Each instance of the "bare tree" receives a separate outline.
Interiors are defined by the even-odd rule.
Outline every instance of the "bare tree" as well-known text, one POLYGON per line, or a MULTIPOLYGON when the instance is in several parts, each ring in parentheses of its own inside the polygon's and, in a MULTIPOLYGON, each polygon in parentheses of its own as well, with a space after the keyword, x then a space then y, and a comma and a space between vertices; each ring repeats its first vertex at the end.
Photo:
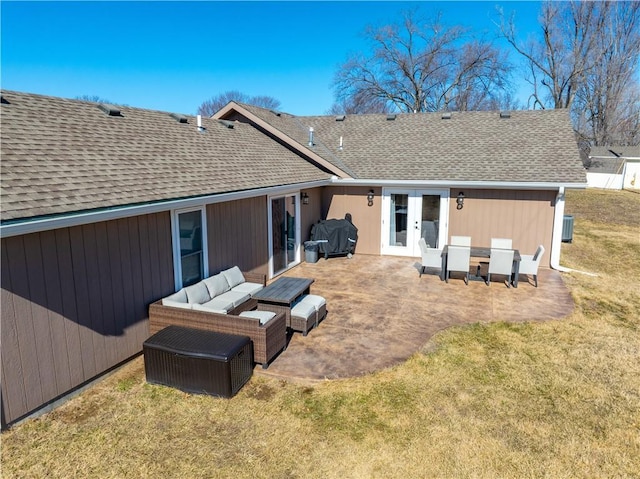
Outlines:
POLYGON ((371 98, 360 92, 356 92, 353 96, 343 98, 339 101, 333 104, 328 113, 336 115, 345 114, 381 113, 391 113, 392 109, 384 100, 377 98, 371 98))
POLYGON ((533 92, 530 97, 530 105, 534 108, 571 108, 574 125, 583 142, 594 145, 620 143, 626 144, 638 137, 637 128, 640 111, 637 78, 640 53, 640 2, 559 2, 545 1, 539 18, 541 35, 519 42, 513 17, 507 22, 502 14, 500 26, 502 34, 513 47, 525 60, 528 73, 526 79, 532 86, 533 92))
POLYGON ((403 14, 403 22, 399 25, 388 25, 380 28, 368 27, 364 34, 373 46, 370 55, 358 54, 352 56, 339 68, 334 80, 335 93, 338 104, 366 106, 375 110, 390 109, 408 112, 451 110, 486 109, 499 100, 500 94, 507 91, 510 68, 505 56, 489 42, 469 39, 467 30, 459 26, 449 27, 442 25, 438 17, 427 22, 418 18, 415 10, 403 14))
POLYGON ((75 100, 76 99, 89 102, 102 103, 109 103, 109 104, 113 103, 108 100, 97 95, 88 95, 84 94, 86 95, 80 95, 75 97, 75 100))
POLYGON ((268 96, 252 96, 236 91, 227 91, 211 98, 211 99, 205 101, 198 107, 198 114, 206 116, 211 116, 231 101, 249 104, 270 109, 278 109, 282 103, 278 100, 268 96))
POLYGON ((640 142, 638 128, 640 124, 640 88, 638 82, 638 69, 640 61, 640 3, 619 2, 612 6, 603 29, 596 34, 599 50, 599 59, 591 71, 587 72, 585 81, 578 90, 575 102, 574 116, 582 119, 585 123, 578 130, 582 137, 592 145, 634 145, 640 142))

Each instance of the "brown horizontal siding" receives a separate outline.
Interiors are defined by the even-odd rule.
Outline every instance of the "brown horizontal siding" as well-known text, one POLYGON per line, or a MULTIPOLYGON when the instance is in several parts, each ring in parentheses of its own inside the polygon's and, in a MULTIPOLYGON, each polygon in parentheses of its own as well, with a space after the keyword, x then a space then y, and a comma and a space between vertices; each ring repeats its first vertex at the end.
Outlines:
POLYGON ((206 210, 207 220, 208 250, 209 271, 213 274, 225 269, 237 265, 241 270, 264 274, 268 274, 268 262, 269 256, 268 245, 267 200, 265 196, 208 205, 206 210))
POLYGON ((492 237, 513 239, 513 247, 525 254, 533 254, 539 244, 543 244, 547 252, 542 263, 548 265, 550 256, 556 191, 521 190, 451 190, 451 197, 449 215, 449 238, 453 235, 472 236, 472 246, 489 246, 492 237), (456 209, 456 198, 459 191, 463 191, 465 195, 464 206, 460 211, 456 209))
POLYGON ((10 423, 71 390, 139 352, 148 334, 147 308, 150 303, 172 292, 174 288, 170 215, 166 212, 2 239, 2 322, 1 326, 2 356, 2 424, 10 423))

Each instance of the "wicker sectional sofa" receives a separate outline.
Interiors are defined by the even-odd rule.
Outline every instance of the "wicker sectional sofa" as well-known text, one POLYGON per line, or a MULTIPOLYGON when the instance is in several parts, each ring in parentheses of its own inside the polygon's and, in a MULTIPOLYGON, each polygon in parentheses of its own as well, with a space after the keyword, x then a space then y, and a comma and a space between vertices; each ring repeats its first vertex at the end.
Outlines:
POLYGON ((257 318, 238 316, 243 312, 256 309, 257 301, 243 291, 254 289, 258 286, 263 287, 266 283, 266 276, 253 273, 241 272, 235 267, 232 271, 226 270, 228 277, 237 280, 244 278, 241 282, 231 286, 227 283, 226 291, 221 278, 222 272, 149 305, 149 314, 150 334, 154 334, 169 325, 174 325, 224 333, 249 336, 253 344, 254 361, 266 368, 272 359, 286 347, 286 318, 284 313, 279 313, 265 323, 257 318), (202 285, 209 286, 209 295, 205 294, 202 285), (224 294, 234 292, 238 294, 224 294))

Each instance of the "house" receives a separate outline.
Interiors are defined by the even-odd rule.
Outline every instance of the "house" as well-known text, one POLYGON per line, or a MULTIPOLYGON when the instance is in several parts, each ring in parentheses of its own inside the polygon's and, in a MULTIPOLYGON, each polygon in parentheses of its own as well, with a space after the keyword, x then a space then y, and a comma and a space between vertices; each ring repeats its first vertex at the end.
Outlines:
POLYGON ((587 179, 588 187, 611 189, 640 189, 640 146, 609 146, 605 147, 592 147, 585 162, 585 166, 587 170, 587 179))
POLYGON ((519 250, 532 253, 540 242, 548 249, 551 267, 559 263, 565 188, 585 188, 585 177, 567 111, 480 112, 300 117, 231 102, 211 119, 9 91, 1 91, 1 259, 2 427, 46 406, 139 353, 148 334, 148 304, 182 287, 233 265, 273 277, 303 261, 302 246, 317 220, 350 215, 359 232, 356 254, 419 256, 417 241, 421 235, 440 247, 453 235, 471 235, 475 245, 487 244, 492 236, 511 237, 519 250))

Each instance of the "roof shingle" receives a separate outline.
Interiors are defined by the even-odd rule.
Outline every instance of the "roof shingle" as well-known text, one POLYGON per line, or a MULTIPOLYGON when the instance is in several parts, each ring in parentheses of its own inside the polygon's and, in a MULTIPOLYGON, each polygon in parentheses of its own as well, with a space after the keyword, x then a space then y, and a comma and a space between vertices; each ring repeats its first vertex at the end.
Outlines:
POLYGON ((205 133, 198 132, 195 117, 186 116, 188 123, 180 123, 168 113, 120 106, 121 116, 109 116, 94 103, 2 90, 1 120, 1 173, 2 221, 137 204, 327 179, 331 176, 248 124, 236 123, 232 129, 216 120, 203 118, 205 133))
POLYGON ((306 144, 308 127, 313 127, 318 154, 352 172, 356 178, 373 180, 541 182, 586 184, 586 178, 568 113, 564 110, 512 111, 508 118, 501 118, 500 113, 495 111, 452 112, 449 119, 443 119, 442 113, 396 114, 394 120, 388 120, 386 114, 346 115, 343 121, 337 121, 335 116, 318 116, 296 117, 286 114, 276 115, 271 111, 248 105, 240 105, 251 113, 272 125, 301 144, 306 144), (339 148, 341 136, 344 148, 339 148))

